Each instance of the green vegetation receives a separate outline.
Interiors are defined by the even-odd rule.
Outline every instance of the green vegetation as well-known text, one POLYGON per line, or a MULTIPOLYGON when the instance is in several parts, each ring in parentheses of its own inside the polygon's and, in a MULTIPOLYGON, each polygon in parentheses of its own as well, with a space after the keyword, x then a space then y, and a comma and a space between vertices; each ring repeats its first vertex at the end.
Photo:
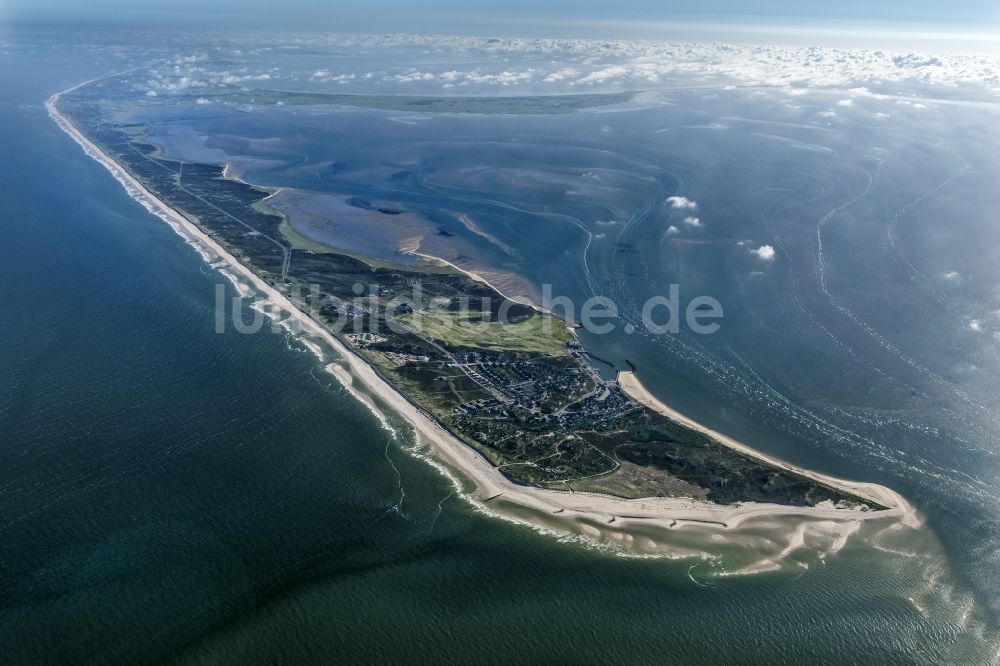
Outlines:
POLYGON ((400 318, 404 322, 412 325, 447 346, 459 348, 466 347, 497 351, 530 352, 561 356, 567 354, 566 344, 574 340, 563 321, 550 315, 533 314, 518 322, 500 323, 496 321, 485 321, 478 310, 475 314, 443 310, 423 310, 400 318))
POLYGON ((704 499, 709 494, 704 488, 682 480, 656 467, 640 465, 619 459, 617 468, 608 473, 569 482, 565 484, 570 490, 617 495, 632 498, 681 495, 704 499))

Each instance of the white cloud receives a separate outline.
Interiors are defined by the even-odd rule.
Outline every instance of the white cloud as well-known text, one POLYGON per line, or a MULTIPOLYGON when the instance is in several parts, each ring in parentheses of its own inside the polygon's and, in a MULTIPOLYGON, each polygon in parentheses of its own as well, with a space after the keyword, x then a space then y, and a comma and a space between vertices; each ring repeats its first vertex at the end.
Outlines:
POLYGON ((756 249, 751 250, 751 252, 763 261, 770 262, 774 260, 776 254, 773 246, 765 244, 756 249))
POLYGON ((341 84, 350 82, 355 80, 359 77, 354 73, 334 74, 325 69, 323 69, 314 71, 310 77, 311 81, 322 82, 331 82, 341 84))
POLYGON ((223 72, 221 78, 221 82, 228 85, 233 85, 250 81, 265 81, 270 79, 270 75, 266 73, 256 74, 232 74, 228 72, 223 72))
POLYGON ((250 81, 274 80, 282 75, 273 69, 257 71, 250 65, 268 51, 279 49, 312 49, 318 52, 378 54, 382 71, 355 70, 358 60, 334 58, 286 75, 285 80, 338 84, 363 82, 399 92, 399 86, 424 92, 447 90, 492 91, 518 89, 530 94, 582 91, 639 90, 688 85, 734 90, 736 86, 759 86, 755 93, 763 102, 807 94, 816 89, 845 91, 841 107, 863 99, 883 100, 888 95, 912 95, 909 107, 926 108, 915 99, 934 97, 938 88, 950 97, 993 99, 1000 90, 1000 53, 921 54, 904 51, 738 44, 678 43, 637 40, 607 40, 463 37, 434 35, 283 33, 263 47, 258 36, 234 36, 221 41, 210 53, 180 54, 153 68, 145 88, 162 94, 191 88, 218 85, 249 85, 250 81), (224 67, 211 68, 217 62, 226 62, 224 67))
POLYGON ((431 72, 410 71, 403 74, 396 75, 394 78, 395 81, 405 83, 423 81, 430 81, 436 79, 436 75, 431 72))
POLYGON ((567 67, 556 70, 550 73, 543 78, 546 83, 555 83, 570 80, 575 80, 580 78, 582 72, 578 69, 573 67, 567 67))
POLYGON ((943 276, 944 279, 950 281, 956 281, 960 279, 961 275, 956 271, 952 270, 945 273, 943 276))
POLYGON ((694 227, 699 227, 703 226, 700 218, 692 216, 684 218, 684 224, 694 227))
MULTIPOLYGON (((921 54, 904 51, 738 44, 680 43, 634 40, 491 38, 431 35, 302 33, 278 33, 262 47, 259 36, 233 36, 222 39, 208 54, 184 52, 153 67, 136 92, 154 91, 162 95, 193 88, 224 85, 253 87, 252 81, 281 81, 273 87, 290 86, 296 81, 324 85, 365 83, 357 92, 434 93, 490 94, 501 91, 534 94, 662 89, 686 86, 738 91, 744 85, 756 88, 739 95, 749 101, 752 94, 764 105, 802 95, 826 96, 831 89, 843 91, 829 102, 831 110, 871 100, 909 96, 908 105, 918 110, 935 104, 916 102, 937 97, 995 100, 1000 92, 1000 53, 921 54), (328 58, 321 65, 301 63, 301 70, 288 72, 258 67, 269 51, 309 49, 319 53, 364 53, 363 59, 328 58)), ((669 93, 647 93, 666 105, 669 93)))
POLYGON ((143 83, 150 91, 158 94, 182 92, 192 88, 204 88, 212 86, 245 84, 249 82, 268 81, 278 72, 277 67, 266 71, 251 71, 246 67, 239 68, 234 71, 226 70, 215 70, 202 65, 203 59, 181 59, 170 61, 167 65, 150 71, 150 78, 143 83))
POLYGON ((983 329, 983 325, 981 321, 977 319, 971 319, 968 324, 970 329, 975 332, 981 332, 983 329))
POLYGON ((977 86, 995 92, 1000 84, 1000 54, 973 53, 921 54, 903 51, 782 46, 660 42, 640 40, 607 40, 451 37, 428 35, 318 35, 301 34, 290 36, 303 46, 365 49, 371 52, 408 49, 411 53, 449 53, 467 57, 439 60, 435 74, 455 70, 457 80, 498 77, 491 82, 502 86, 527 81, 587 87, 634 86, 683 81, 724 84, 738 83, 775 86, 795 90, 810 88, 844 88, 854 97, 879 97, 885 92, 899 94, 902 87, 936 87, 977 86), (502 63, 503 72, 486 71, 485 61, 502 63), (455 63, 476 63, 476 69, 462 71, 455 63))
POLYGON ((675 235, 679 233, 680 233, 680 229, 674 225, 670 225, 667 230, 667 234, 671 235, 675 235))
POLYGON ((688 209, 693 210, 697 209, 697 203, 694 201, 683 196, 670 196, 664 201, 675 209, 688 209))

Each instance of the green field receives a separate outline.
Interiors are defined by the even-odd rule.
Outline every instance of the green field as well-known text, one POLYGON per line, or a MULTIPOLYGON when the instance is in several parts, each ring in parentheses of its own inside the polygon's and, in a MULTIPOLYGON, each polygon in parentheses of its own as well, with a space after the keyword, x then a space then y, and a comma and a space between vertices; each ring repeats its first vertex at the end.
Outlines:
POLYGON ((398 319, 450 347, 460 347, 479 348, 497 351, 548 353, 555 355, 567 355, 566 344, 574 339, 567 329, 565 322, 553 316, 535 313, 524 321, 502 324, 495 321, 483 322, 478 312, 466 313, 439 310, 429 311, 424 310, 412 315, 407 315, 398 319))

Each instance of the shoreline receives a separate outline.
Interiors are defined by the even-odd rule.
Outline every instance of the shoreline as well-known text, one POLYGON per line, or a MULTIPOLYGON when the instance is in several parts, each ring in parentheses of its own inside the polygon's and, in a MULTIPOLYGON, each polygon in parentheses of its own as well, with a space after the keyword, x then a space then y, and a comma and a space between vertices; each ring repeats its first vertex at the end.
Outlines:
POLYGON ((480 274, 457 265, 449 260, 429 254, 423 253, 416 251, 410 251, 408 254, 445 265, 463 274, 467 277, 488 287, 494 291, 503 298, 512 302, 529 307, 540 313, 544 314, 555 315, 538 303, 529 295, 511 296, 504 292, 494 284, 480 274))
MULTIPOLYGON (((370 364, 341 342, 332 333, 236 259, 186 217, 155 197, 141 183, 85 136, 56 108, 60 96, 92 82, 88 81, 53 95, 44 103, 50 116, 86 153, 109 171, 130 195, 195 248, 203 259, 240 287, 236 280, 244 280, 297 323, 302 333, 322 340, 342 359, 347 371, 333 373, 351 392, 376 413, 388 407, 406 420, 413 428, 419 444, 427 445, 461 491, 460 479, 474 487, 474 492, 461 492, 477 509, 541 529, 617 545, 651 554, 684 552, 686 556, 705 555, 721 532, 746 528, 775 529, 775 518, 794 519, 796 533, 804 523, 829 536, 838 550, 862 521, 885 520, 915 526, 921 524, 913 509, 899 494, 876 484, 858 484, 797 468, 770 457, 680 415, 650 395, 631 372, 621 383, 624 390, 642 403, 712 437, 744 453, 827 484, 867 496, 872 493, 888 509, 880 511, 791 506, 750 502, 736 505, 720 505, 688 498, 659 498, 627 499, 594 493, 557 491, 512 483, 479 454, 414 405, 376 372, 370 364), (669 535, 682 528, 687 540, 705 541, 701 546, 676 548, 669 535), (377 402, 355 390, 359 382, 377 402), (638 532, 657 536, 636 537, 638 532)), ((794 533, 791 541, 778 537, 779 560, 789 548, 801 547, 794 533)), ((782 535, 788 532, 787 525, 779 526, 782 535)))
POLYGON ((640 381, 634 371, 619 371, 617 378, 620 388, 635 401, 692 430, 698 431, 719 443, 743 454, 765 462, 773 466, 811 479, 819 483, 882 505, 889 511, 909 506, 898 493, 878 484, 849 481, 797 466, 778 458, 757 450, 731 437, 710 428, 673 409, 651 394, 640 381))

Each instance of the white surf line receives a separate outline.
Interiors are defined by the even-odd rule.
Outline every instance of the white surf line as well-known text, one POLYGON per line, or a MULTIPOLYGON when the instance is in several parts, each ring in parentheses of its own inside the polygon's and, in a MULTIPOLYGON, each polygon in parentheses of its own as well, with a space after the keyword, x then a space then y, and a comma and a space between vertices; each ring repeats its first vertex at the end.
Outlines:
POLYGON ((436 525, 436 523, 442 512, 444 502, 446 501, 455 495, 455 491, 452 490, 438 502, 436 511, 427 530, 428 533, 431 533, 436 525))
MULTIPOLYGON (((749 502, 737 506, 716 504, 689 498, 654 497, 631 500, 595 493, 579 492, 569 493, 516 484, 505 477, 486 459, 449 432, 380 376, 368 362, 342 343, 328 330, 296 306, 283 294, 251 271, 183 215, 158 199, 121 166, 83 135, 56 107, 60 96, 85 84, 80 84, 49 98, 45 105, 52 119, 82 147, 85 153, 109 170, 130 195, 192 245, 207 263, 225 262, 234 277, 242 277, 299 323, 303 331, 322 340, 344 359, 350 372, 337 366, 335 374, 350 391, 354 379, 358 380, 384 404, 379 407, 359 393, 355 393, 381 420, 392 431, 380 409, 388 408, 408 421, 420 441, 426 442, 435 454, 431 463, 449 475, 454 472, 475 486, 473 493, 459 493, 487 514, 529 525, 544 532, 550 531, 552 520, 559 520, 561 535, 570 539, 583 538, 581 519, 606 526, 615 521, 615 531, 635 526, 658 527, 667 533, 683 520, 699 529, 731 529, 745 522, 779 515, 796 517, 803 520, 850 520, 884 518, 900 515, 909 507, 901 497, 885 488, 886 497, 879 503, 888 504, 891 498, 897 498, 896 509, 888 511, 866 512, 818 507, 800 507, 749 502), (493 500, 548 516, 549 520, 516 518, 506 511, 494 509, 484 503, 493 500)), ((882 488, 873 484, 863 484, 867 488, 882 488)))

